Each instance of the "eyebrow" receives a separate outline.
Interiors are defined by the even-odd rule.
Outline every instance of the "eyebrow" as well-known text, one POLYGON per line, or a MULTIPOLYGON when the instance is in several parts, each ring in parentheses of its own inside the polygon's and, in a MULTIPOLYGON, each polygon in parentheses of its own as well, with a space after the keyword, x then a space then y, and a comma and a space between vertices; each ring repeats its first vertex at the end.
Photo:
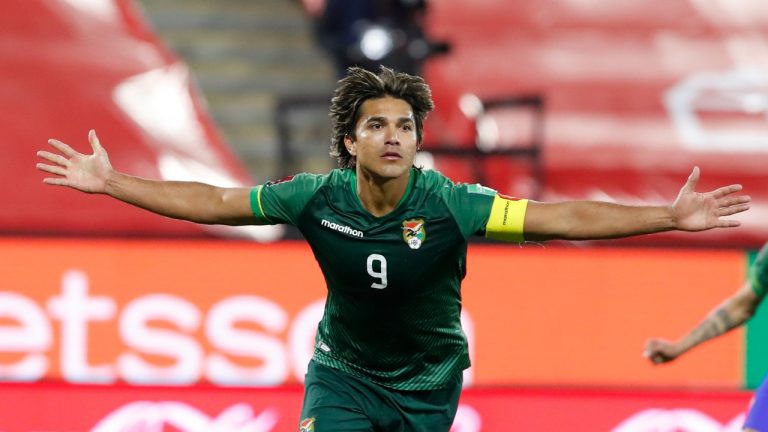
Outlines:
MULTIPOLYGON (((383 116, 373 116, 366 119, 364 123, 376 122, 387 123, 387 118, 383 116)), ((407 123, 414 123, 414 120, 410 117, 399 117, 396 123, 400 125, 407 123)))

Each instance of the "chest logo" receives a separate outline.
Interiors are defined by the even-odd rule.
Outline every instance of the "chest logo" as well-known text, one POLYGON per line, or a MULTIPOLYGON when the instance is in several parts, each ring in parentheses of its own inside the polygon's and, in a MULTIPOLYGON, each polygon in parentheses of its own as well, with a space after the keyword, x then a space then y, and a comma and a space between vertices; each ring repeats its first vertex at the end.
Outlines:
POLYGON ((299 431, 302 432, 314 432, 315 430, 315 419, 316 418, 312 417, 311 418, 301 419, 300 424, 299 431))
POLYGON ((407 245, 412 249, 419 249, 425 240, 426 238, 426 232, 424 226, 424 219, 410 219, 403 221, 402 226, 403 234, 403 238, 407 245))

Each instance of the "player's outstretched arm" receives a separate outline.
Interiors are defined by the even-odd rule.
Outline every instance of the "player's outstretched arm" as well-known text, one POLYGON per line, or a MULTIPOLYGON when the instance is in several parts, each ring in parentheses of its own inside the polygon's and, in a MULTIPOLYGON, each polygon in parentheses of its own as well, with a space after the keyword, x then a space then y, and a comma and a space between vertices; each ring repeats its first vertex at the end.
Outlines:
POLYGON ((741 223, 726 217, 748 210, 751 197, 744 195, 734 195, 743 188, 738 184, 721 187, 712 191, 701 193, 694 191, 699 178, 699 168, 695 167, 673 203, 666 206, 629 206, 605 202, 589 201, 577 201, 558 203, 529 202, 525 217, 524 228, 526 240, 547 240, 554 239, 577 240, 591 240, 615 238, 673 230, 690 231, 701 231, 716 228, 738 227, 741 223))
POLYGON ((643 355, 649 359, 652 363, 657 364, 673 361, 678 357, 701 343, 721 335, 732 329, 740 326, 752 317, 762 298, 754 292, 748 281, 732 296, 714 310, 697 326, 681 339, 675 342, 659 339, 651 339, 647 342, 643 355))
POLYGON ((48 163, 37 163, 36 168, 54 176, 44 178, 44 183, 52 185, 63 186, 88 193, 105 194, 138 207, 166 216, 200 223, 237 225, 255 223, 250 207, 250 188, 222 188, 195 182, 161 181, 145 179, 124 174, 113 169, 106 151, 100 143, 95 131, 91 130, 88 135, 93 154, 81 154, 63 142, 53 139, 48 142, 57 152, 40 151, 36 154, 48 163))

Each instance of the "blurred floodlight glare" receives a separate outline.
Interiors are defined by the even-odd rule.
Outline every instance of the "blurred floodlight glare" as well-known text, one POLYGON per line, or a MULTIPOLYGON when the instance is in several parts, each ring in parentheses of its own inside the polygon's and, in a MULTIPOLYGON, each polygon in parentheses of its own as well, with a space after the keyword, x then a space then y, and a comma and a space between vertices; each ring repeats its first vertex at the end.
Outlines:
POLYGON ((435 170, 435 160, 433 154, 427 151, 422 151, 417 153, 414 161, 414 165, 422 168, 425 170, 435 170))
POLYGON ((195 112, 194 105, 188 89, 189 72, 186 67, 180 64, 156 69, 130 77, 115 87, 113 94, 114 101, 121 109, 147 132, 159 140, 167 142, 186 152, 192 152, 209 160, 215 160, 216 156, 210 150, 205 142, 204 132, 195 112))
POLYGON ((463 114, 469 118, 476 118, 482 114, 484 110, 482 101, 476 95, 469 93, 464 93, 460 98, 458 103, 459 107, 463 114))
POLYGON ((113 1, 99 0, 65 0, 66 3, 79 10, 109 20, 113 19, 118 15, 113 1))
POLYGON ((360 42, 360 48, 362 53, 369 59, 376 61, 380 60, 392 51, 394 45, 392 37, 388 31, 382 27, 376 26, 372 26, 364 32, 360 42))
MULTIPOLYGON (((167 67, 160 68, 130 77, 117 85, 113 92, 114 103, 146 132, 164 145, 159 151, 158 167, 160 176, 165 180, 200 181, 223 187, 245 186, 226 172, 220 159, 207 144, 203 127, 196 114, 193 100, 189 93, 189 70, 183 65, 178 63, 167 67)), ((279 239, 284 230, 281 225, 270 226, 240 226, 236 227, 206 226, 206 229, 230 235, 234 234, 261 241, 273 241, 279 239)))

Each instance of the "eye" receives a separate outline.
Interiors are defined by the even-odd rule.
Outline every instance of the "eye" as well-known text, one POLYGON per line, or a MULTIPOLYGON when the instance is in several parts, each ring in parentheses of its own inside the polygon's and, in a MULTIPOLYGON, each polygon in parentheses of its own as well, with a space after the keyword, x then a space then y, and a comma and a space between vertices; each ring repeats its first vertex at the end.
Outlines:
POLYGON ((369 127, 376 130, 381 129, 382 125, 379 123, 377 123, 373 122, 375 123, 370 123, 369 127))
POLYGON ((413 125, 409 123, 408 124, 404 124, 402 127, 403 130, 408 131, 412 131, 413 129, 413 125))

